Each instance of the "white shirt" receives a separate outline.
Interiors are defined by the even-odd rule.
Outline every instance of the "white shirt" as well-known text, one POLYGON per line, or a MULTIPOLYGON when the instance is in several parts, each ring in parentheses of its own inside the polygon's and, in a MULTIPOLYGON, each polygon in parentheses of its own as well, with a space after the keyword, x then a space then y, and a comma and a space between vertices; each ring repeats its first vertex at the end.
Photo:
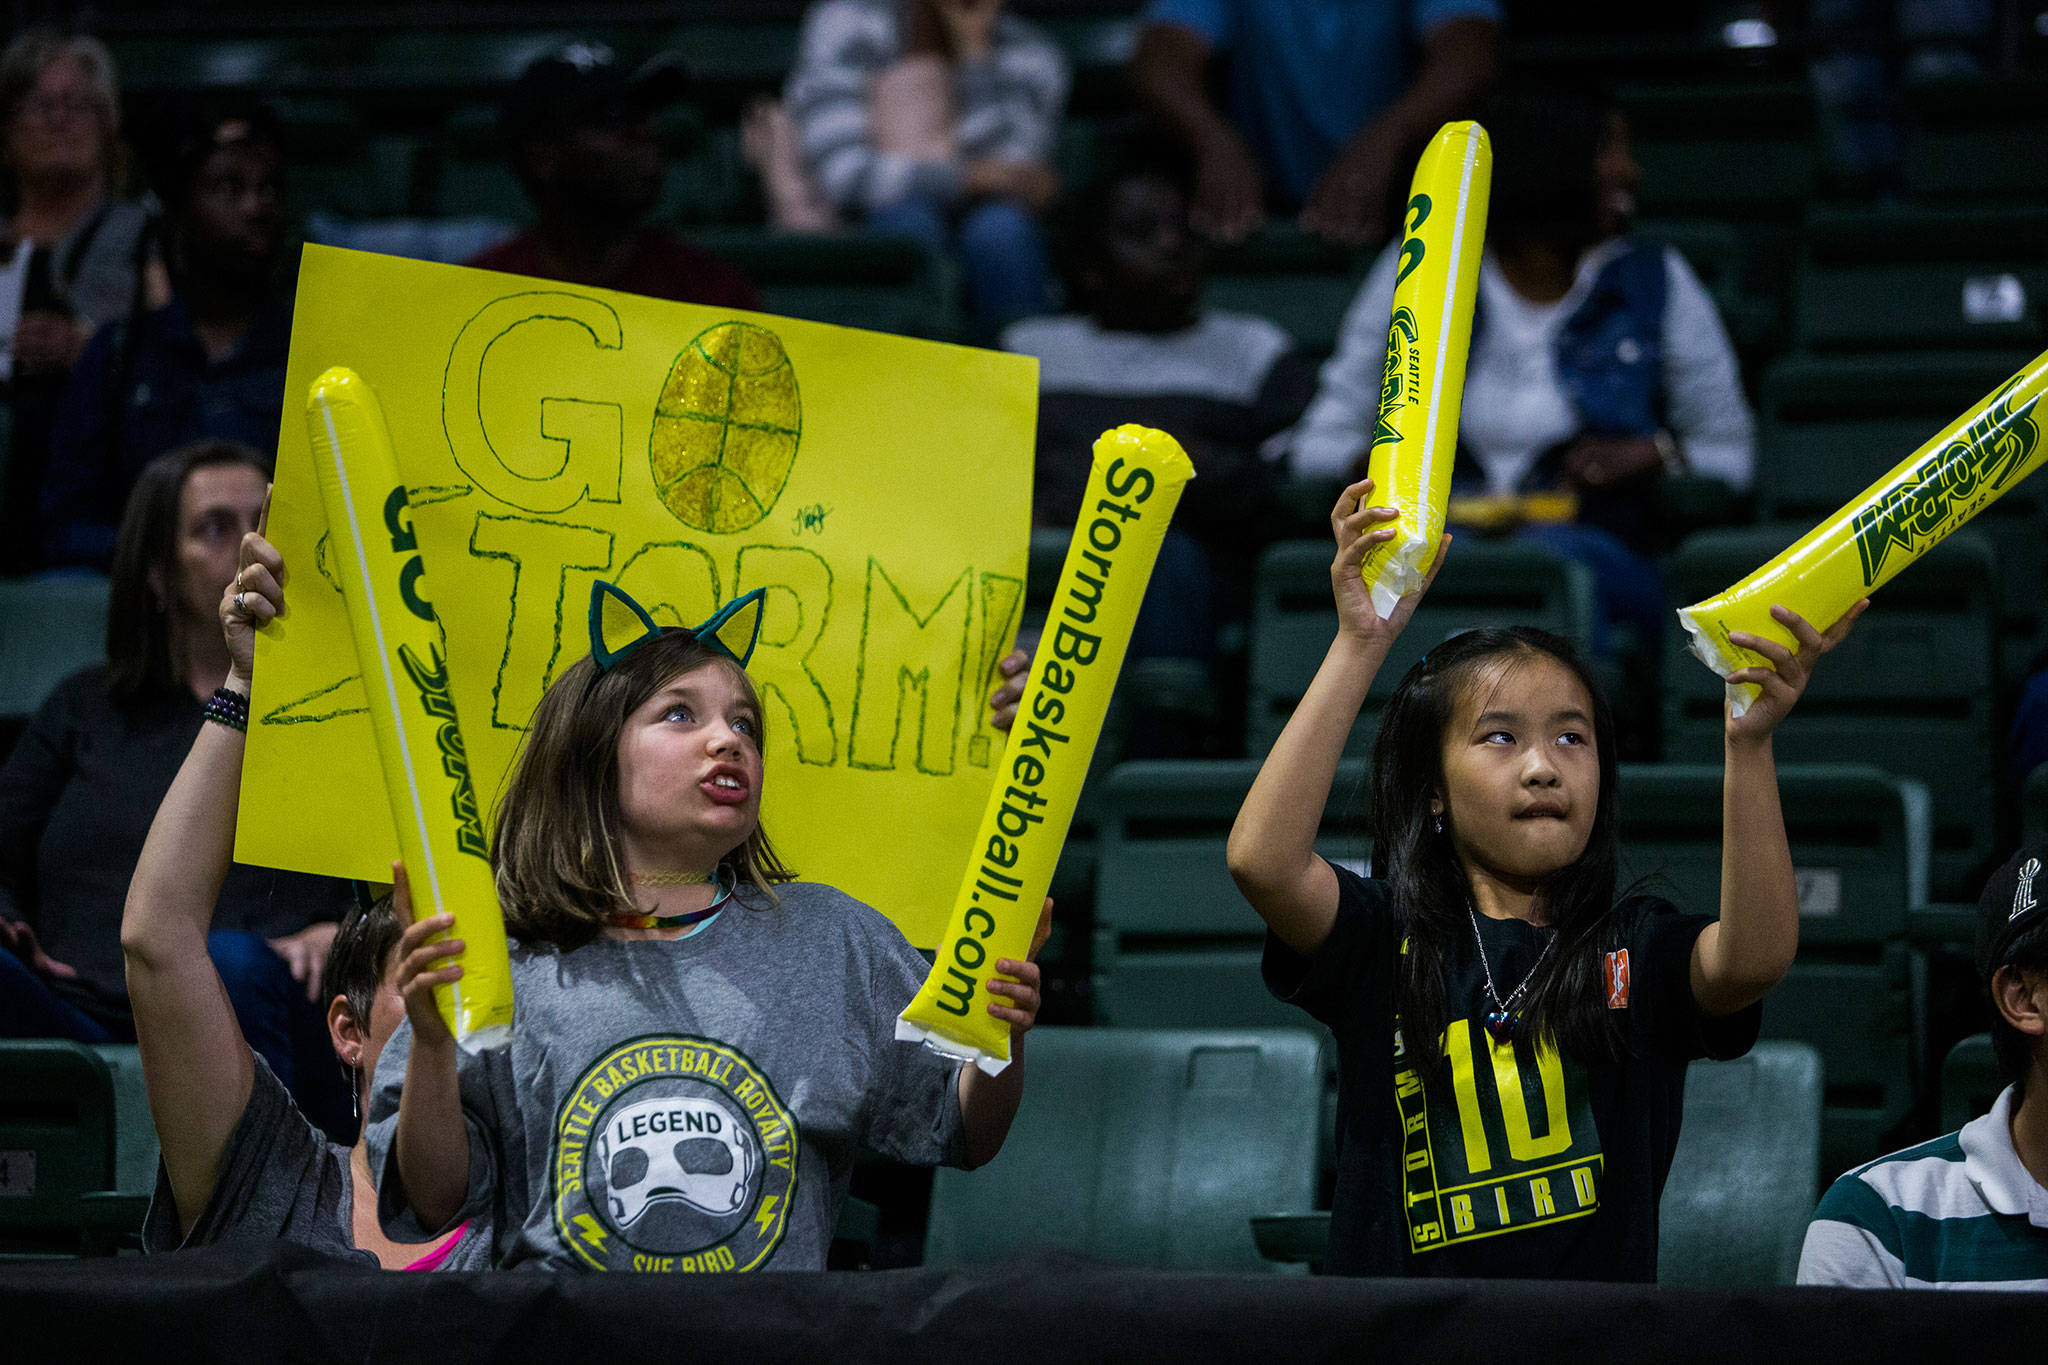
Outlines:
MULTIPOLYGON (((1509 284, 1489 250, 1482 258, 1478 286, 1485 323, 1468 357, 1459 435, 1485 472, 1489 492, 1511 492, 1541 452, 1577 434, 1581 421, 1556 372, 1556 333, 1580 306, 1598 273, 1627 243, 1616 237, 1584 253, 1568 293, 1552 304, 1531 303, 1509 284)), ((1710 296, 1678 252, 1663 248, 1668 290, 1662 325, 1666 414, 1670 430, 1689 469, 1744 489, 1753 479, 1753 418, 1743 395, 1734 353, 1710 296)), ((1344 477, 1367 446, 1377 410, 1398 257, 1398 240, 1382 251, 1346 316, 1338 348, 1323 368, 1319 392, 1289 441, 1291 470, 1302 477, 1344 477)))

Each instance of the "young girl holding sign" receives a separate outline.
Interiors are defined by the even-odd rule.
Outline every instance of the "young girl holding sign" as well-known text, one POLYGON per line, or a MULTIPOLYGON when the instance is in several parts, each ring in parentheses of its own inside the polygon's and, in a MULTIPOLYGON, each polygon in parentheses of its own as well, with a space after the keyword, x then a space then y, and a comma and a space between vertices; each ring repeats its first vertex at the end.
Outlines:
POLYGON ((1396 510, 1369 505, 1370 479, 1347 487, 1333 511, 1338 632, 1313 683, 1269 755, 1232 831, 1228 859, 1236 882, 1269 927, 1264 969, 1270 988, 1332 1027, 1340 1050, 1338 1165, 1328 1264, 1341 1273, 1654 1280, 1658 1203, 1679 1132, 1687 1061, 1740 1055, 1755 1041, 1762 997, 1792 964, 1799 909, 1771 754, 1770 736, 1802 693, 1814 660, 1841 640, 1862 604, 1823 634, 1783 607, 1773 613, 1801 642, 1796 652, 1751 635, 1739 641, 1773 663, 1730 676, 1762 690, 1743 716, 1727 720, 1721 918, 1681 914, 1654 897, 1616 899, 1615 744, 1608 706, 1563 640, 1529 628, 1475 630, 1444 641, 1404 677, 1381 722, 1372 768, 1376 878, 1362 878, 1315 855, 1313 841, 1340 754, 1372 679, 1428 582, 1381 619, 1359 574, 1362 557, 1389 536, 1396 510))
MULTIPOLYGON (((435 985, 459 978, 461 941, 432 942, 407 957, 400 979, 408 1016, 381 1058, 370 1133, 385 1226, 395 1236, 422 1236, 483 1214, 498 1228, 497 1263, 571 1269, 690 1271, 821 1268, 858 1150, 910 1163, 981 1164, 1001 1147, 1021 1095, 1021 1066, 991 1077, 895 1039, 895 1022, 928 968, 885 917, 831 887, 796 881, 771 849, 759 819, 766 737, 762 708, 744 667, 759 620, 760 593, 741 599, 695 630, 661 628, 605 584, 591 600, 592 653, 561 674, 542 699, 500 809, 492 858, 512 954, 516 1020, 508 1047, 461 1054, 431 997, 435 985)), ((1038 1009, 1038 968, 1029 961, 999 960, 989 1010, 1022 1037, 1038 1009)), ((439 915, 418 925, 438 933, 453 922, 439 915)), ((410 906, 402 872, 395 895, 410 906)))

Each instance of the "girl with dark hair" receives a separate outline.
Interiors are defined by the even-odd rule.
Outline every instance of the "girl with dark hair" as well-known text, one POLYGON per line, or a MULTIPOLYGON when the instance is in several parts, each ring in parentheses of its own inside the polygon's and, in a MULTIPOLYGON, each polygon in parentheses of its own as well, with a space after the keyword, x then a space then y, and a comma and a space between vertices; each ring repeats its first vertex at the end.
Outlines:
MULTIPOLYGON (((236 1235, 287 1240, 391 1269, 482 1269, 489 1264, 490 1240, 481 1225, 465 1225, 420 1245, 395 1242, 381 1232, 361 1110, 350 1117, 349 1146, 334 1142, 308 1119, 271 1066, 251 1047, 209 948, 209 927, 224 883, 253 870, 231 865, 256 624, 283 571, 273 552, 249 555, 212 595, 215 639, 232 661, 168 793, 158 807, 128 892, 119 932, 128 990, 162 1161, 144 1231, 144 1249, 154 1252, 208 1244, 236 1235)), ((397 983, 399 966, 430 932, 424 925, 406 930, 387 897, 353 905, 335 931, 322 980, 308 983, 326 1010, 320 1048, 335 1059, 356 1095, 374 1085, 377 1056, 405 1014, 397 983)), ((337 1075, 335 1063, 320 1057, 322 1074, 337 1075)), ((231 557, 244 539, 230 536, 231 557)))
MULTIPOLYGON (((165 454, 143 470, 127 502, 109 585, 107 659, 58 683, 0 768, 0 1036, 57 1036, 92 1042, 129 1042, 134 1028, 118 944, 122 904, 153 817, 202 724, 203 702, 230 672, 230 655, 212 615, 222 587, 234 576, 240 536, 254 526, 267 493, 264 462, 255 450, 223 442, 204 442, 165 454)), ((349 1123, 346 1094, 337 1086, 315 997, 321 966, 349 893, 343 882, 239 865, 228 874, 213 909, 213 952, 245 1034, 315 1119, 340 1131, 349 1123)))
POLYGON ((1368 479, 1347 487, 1332 513, 1338 631, 1319 673, 1264 764, 1229 838, 1230 871, 1269 929, 1264 968, 1269 987, 1331 1027, 1339 1047, 1338 1169, 1328 1264, 1339 1273, 1654 1280, 1659 1199, 1679 1133, 1687 1061, 1741 1055, 1756 1038, 1761 997, 1788 971, 1797 943, 1797 896, 1771 756, 1771 735, 1801 694, 1815 659, 1841 641, 1863 603, 1823 634, 1782 606, 1772 612, 1802 643, 1796 652, 1745 633, 1734 638, 1772 663, 1730 676, 1762 690, 1744 713, 1727 719, 1721 917, 1680 914, 1659 898, 1616 894, 1615 735, 1607 704, 1565 641, 1533 629, 1479 630, 1451 637, 1408 672, 1383 716, 1373 757, 1374 878, 1337 868, 1313 852, 1317 828, 1343 746, 1373 677, 1428 585, 1379 618, 1359 573, 1365 553, 1390 537, 1394 509, 1371 506, 1368 479))

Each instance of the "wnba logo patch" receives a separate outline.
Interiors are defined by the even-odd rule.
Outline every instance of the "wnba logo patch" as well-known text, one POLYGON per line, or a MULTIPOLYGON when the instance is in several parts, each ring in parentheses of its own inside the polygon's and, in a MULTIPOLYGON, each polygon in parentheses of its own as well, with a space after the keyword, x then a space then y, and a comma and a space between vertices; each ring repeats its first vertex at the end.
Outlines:
POLYGON ((741 1053, 708 1039, 676 1036, 643 1038, 622 1046, 593 1064, 570 1093, 557 1118, 553 1159, 554 1217, 557 1233, 576 1256, 594 1269, 687 1272, 749 1270, 763 1266, 783 1237, 796 1178, 797 1129, 794 1120, 762 1074, 741 1053))
POLYGON ((1624 1009, 1628 1007, 1630 998, 1630 974, 1629 953, 1627 948, 1605 953, 1604 967, 1607 1007, 1611 1009, 1624 1009))

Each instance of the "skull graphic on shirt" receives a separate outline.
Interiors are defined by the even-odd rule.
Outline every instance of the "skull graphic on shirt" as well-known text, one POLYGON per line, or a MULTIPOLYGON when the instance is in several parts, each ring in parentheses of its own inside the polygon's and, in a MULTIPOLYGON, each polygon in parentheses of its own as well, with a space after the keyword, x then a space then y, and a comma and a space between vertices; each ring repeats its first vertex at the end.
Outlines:
POLYGON ((597 1145, 598 1168, 605 1172, 609 1210, 617 1227, 631 1228, 656 1202, 679 1201, 707 1215, 726 1216, 744 1207, 760 1159, 750 1129, 721 1104, 709 1098, 671 1095, 642 1100, 622 1107, 608 1115, 597 1145))

